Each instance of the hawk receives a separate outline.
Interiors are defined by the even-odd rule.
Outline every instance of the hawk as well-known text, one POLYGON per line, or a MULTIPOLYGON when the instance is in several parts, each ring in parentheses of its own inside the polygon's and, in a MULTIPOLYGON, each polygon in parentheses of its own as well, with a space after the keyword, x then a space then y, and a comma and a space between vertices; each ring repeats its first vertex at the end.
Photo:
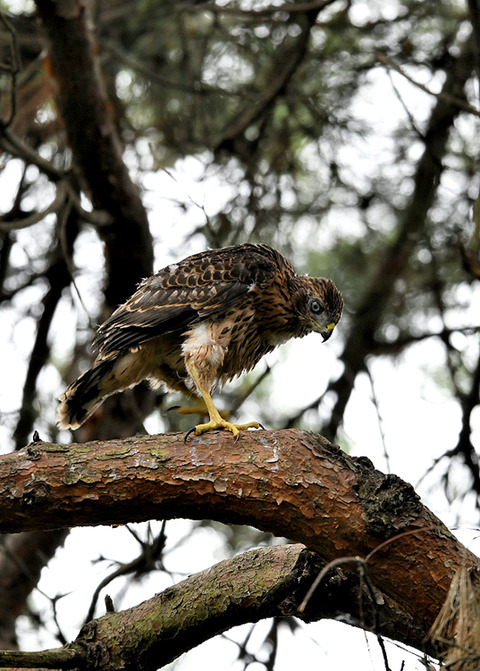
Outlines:
POLYGON ((182 409, 186 415, 190 411, 209 415, 209 421, 191 430, 197 435, 215 429, 229 429, 237 438, 240 430, 261 426, 256 422, 240 425, 232 423, 220 415, 211 397, 214 390, 243 372, 251 370, 263 356, 291 338, 300 338, 311 332, 319 332, 326 341, 342 316, 343 298, 332 280, 298 275, 288 260, 279 252, 265 244, 247 243, 196 254, 164 268, 141 283, 136 292, 99 327, 92 344, 96 357, 91 368, 68 387, 59 400, 58 423, 61 428, 78 428, 111 395, 148 380, 153 388, 163 385, 196 400, 196 405, 182 409))

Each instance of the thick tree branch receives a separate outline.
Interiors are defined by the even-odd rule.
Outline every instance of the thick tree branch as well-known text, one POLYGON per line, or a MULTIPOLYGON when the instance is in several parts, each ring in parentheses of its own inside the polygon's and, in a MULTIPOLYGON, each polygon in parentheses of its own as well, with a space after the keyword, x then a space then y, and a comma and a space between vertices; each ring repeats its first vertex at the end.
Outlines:
POLYGON ((183 435, 175 434, 67 446, 42 443, 35 443, 0 460, 0 531, 16 531, 67 526, 121 523, 157 518, 189 517, 196 519, 211 518, 225 522, 249 524, 305 544, 327 562, 346 556, 368 557, 368 572, 374 588, 395 601, 406 616, 414 619, 425 637, 445 598, 453 575, 461 565, 478 566, 478 559, 466 550, 434 515, 421 504, 412 487, 396 477, 377 472, 367 458, 354 459, 318 435, 296 430, 275 432, 258 431, 244 434, 237 443, 224 433, 213 433, 184 442, 183 435))
MULTIPOLYGON (((35 653, 0 653, 1 666, 63 668, 96 668, 100 660, 102 671, 122 669, 154 671, 200 643, 234 626, 248 622, 255 622, 266 617, 296 615, 303 596, 322 567, 317 556, 298 544, 256 549, 224 561, 185 580, 137 606, 118 613, 110 613, 85 625, 74 643, 63 648, 35 653)), ((358 581, 339 570, 330 573, 311 600, 305 618, 310 621, 333 616, 342 612, 338 605, 348 605, 349 612, 363 627, 370 628, 375 619, 372 614, 379 606, 373 604, 358 581)), ((427 641, 423 641, 414 622, 405 618, 388 596, 382 604, 382 615, 389 615, 378 622, 377 632, 399 638, 408 631, 409 639, 430 652, 433 648, 427 641)))

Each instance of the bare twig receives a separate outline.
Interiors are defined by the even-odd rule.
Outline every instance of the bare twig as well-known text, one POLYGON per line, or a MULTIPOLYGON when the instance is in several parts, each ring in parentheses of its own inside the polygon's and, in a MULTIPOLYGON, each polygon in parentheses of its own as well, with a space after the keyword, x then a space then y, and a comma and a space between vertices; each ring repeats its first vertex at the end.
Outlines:
POLYGON ((376 59, 391 68, 404 77, 408 81, 421 90, 430 95, 451 104, 455 105, 461 109, 475 115, 475 116, 480 117, 480 110, 469 104, 466 100, 450 94, 444 91, 438 92, 434 92, 427 86, 418 81, 412 77, 398 64, 390 58, 380 52, 376 52, 376 59))
POLYGON ((34 165, 42 172, 48 176, 54 182, 64 178, 65 172, 57 168, 49 161, 45 159, 29 145, 21 139, 13 134, 9 128, 1 128, 0 137, 0 145, 5 151, 34 165))
POLYGON ((358 567, 360 571, 365 572, 366 560, 358 556, 352 556, 350 557, 346 556, 333 560, 324 566, 321 572, 319 573, 306 594, 298 609, 298 614, 302 615, 316 590, 329 572, 334 569, 343 565, 352 564, 358 567))
POLYGON ((161 564, 162 553, 164 549, 166 539, 165 530, 166 522, 164 519, 160 532, 149 542, 144 541, 127 526, 127 528, 134 536, 140 545, 141 549, 139 555, 129 562, 125 564, 121 564, 111 573, 104 578, 95 589, 85 621, 88 622, 93 618, 96 605, 101 591, 118 577, 134 574, 140 575, 147 572, 158 568, 157 564, 161 564))
POLYGON ((414 132, 418 138, 424 140, 424 137, 422 133, 415 122, 414 118, 403 98, 398 88, 395 83, 391 73, 391 69, 388 67, 387 71, 390 82, 393 90, 409 121, 411 127, 414 132))
POLYGON ((19 230, 27 228, 41 221, 48 215, 58 211, 64 203, 67 196, 66 188, 64 183, 60 182, 57 188, 55 197, 50 204, 43 210, 39 212, 35 212, 23 218, 12 221, 3 221, 0 216, 0 231, 6 232, 15 230, 19 230))
POLYGON ((374 378, 369 367, 367 362, 365 371, 369 380, 372 393, 372 400, 377 416, 378 426, 382 444, 385 461, 388 472, 391 472, 390 465, 390 460, 387 448, 385 434, 383 424, 383 419, 381 413, 377 394, 376 394, 374 378))

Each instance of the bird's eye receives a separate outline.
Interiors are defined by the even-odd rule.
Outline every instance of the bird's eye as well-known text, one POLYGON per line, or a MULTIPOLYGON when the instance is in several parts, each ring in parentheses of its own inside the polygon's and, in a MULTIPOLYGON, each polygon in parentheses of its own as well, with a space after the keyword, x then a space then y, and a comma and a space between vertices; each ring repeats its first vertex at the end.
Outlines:
POLYGON ((310 305, 310 309, 313 314, 319 314, 323 309, 319 302, 317 300, 313 300, 310 305))

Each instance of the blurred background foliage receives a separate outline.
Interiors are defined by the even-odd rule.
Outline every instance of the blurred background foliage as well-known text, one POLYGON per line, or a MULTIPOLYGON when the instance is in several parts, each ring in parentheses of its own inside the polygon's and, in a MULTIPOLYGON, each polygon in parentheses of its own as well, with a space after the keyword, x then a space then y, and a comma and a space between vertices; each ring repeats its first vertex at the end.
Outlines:
MULTIPOLYGON (((399 396, 394 369, 416 348, 416 371, 407 382, 413 395, 448 402, 456 422, 445 448, 421 444, 430 459, 412 478, 431 477, 430 483, 460 505, 455 512, 463 522, 478 524, 478 415, 480 368, 478 331, 479 223, 473 212, 478 196, 480 35, 477 2, 415 0, 313 0, 304 2, 136 0, 100 0, 89 4, 92 52, 105 80, 103 111, 113 123, 125 162, 148 213, 156 268, 201 249, 249 241, 270 243, 288 255, 301 272, 332 277, 345 294, 346 312, 331 349, 318 351, 318 343, 286 346, 254 372, 226 388, 224 404, 271 427, 298 426, 318 430, 345 447, 385 460, 378 467, 390 467, 389 430, 381 409, 384 397, 403 417, 406 443, 415 431, 399 396), (375 410, 376 427, 364 420, 362 395, 375 410)), ((89 137, 90 128, 76 129, 62 117, 53 53, 60 48, 46 26, 49 2, 0 3, 0 309, 2 328, 1 436, 3 453, 26 444, 36 429, 43 440, 70 440, 55 428, 56 396, 87 365, 94 326, 115 306, 105 304, 102 287, 108 284, 108 256, 115 227, 92 201, 89 165, 80 162, 68 139, 74 131, 89 137)), ((76 439, 125 435, 140 431, 184 430, 190 426, 167 409, 178 401, 140 389, 110 403, 108 423, 87 427, 76 439)), ((245 531, 216 526, 227 554, 245 546, 245 531)), ((141 235, 133 220, 126 239, 141 235)), ((251 543, 270 542, 252 530, 251 543)), ((137 269, 129 279, 132 289, 142 276, 137 269)), ((101 168, 117 179, 108 160, 101 168)), ((160 542, 155 562, 163 568, 160 542)), ((142 273, 152 272, 147 258, 142 273)), ((79 72, 69 73, 74 86, 79 72)), ((126 248, 125 273, 130 273, 126 248)))

